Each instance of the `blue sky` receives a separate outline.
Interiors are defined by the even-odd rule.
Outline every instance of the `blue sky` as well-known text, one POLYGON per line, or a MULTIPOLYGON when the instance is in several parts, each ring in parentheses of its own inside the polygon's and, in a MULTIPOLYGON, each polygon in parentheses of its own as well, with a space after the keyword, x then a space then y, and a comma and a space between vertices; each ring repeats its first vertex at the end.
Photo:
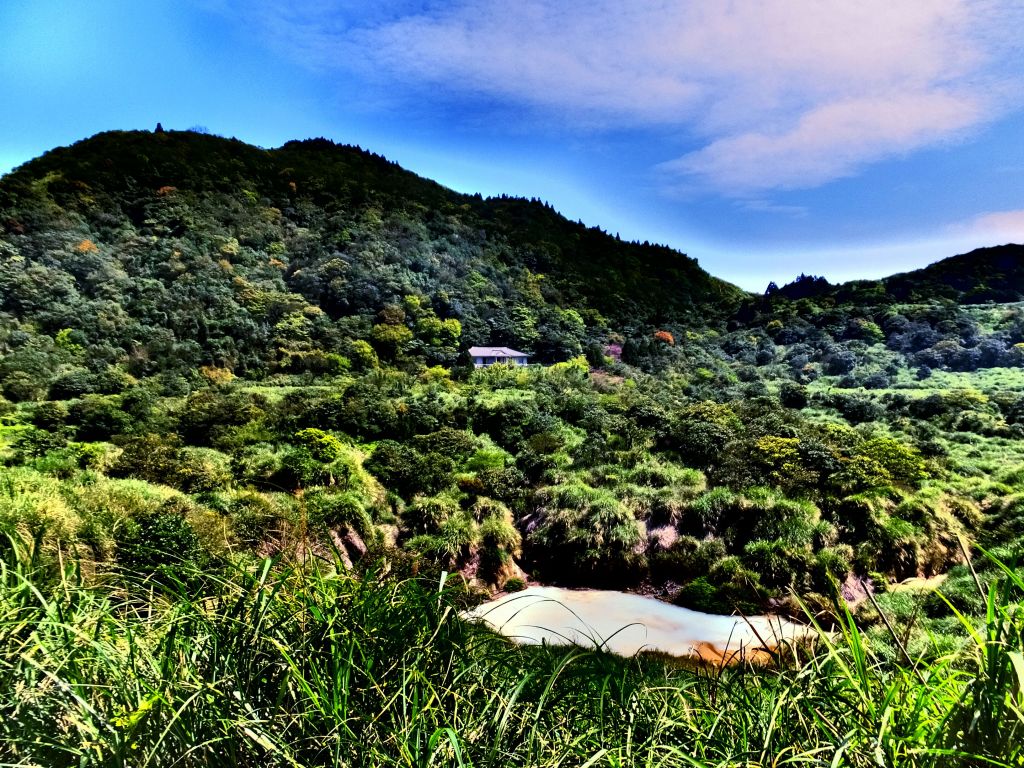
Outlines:
POLYGON ((570 217, 630 238, 668 243, 694 256, 713 273, 754 290, 805 272, 841 279, 887 275, 982 245, 1024 241, 1024 51, 1020 43, 1024 6, 1019 0, 633 0, 376 0, 23 0, 0 4, 0 172, 50 149, 107 129, 197 126, 269 147, 312 135, 362 145, 460 191, 540 197, 570 217))

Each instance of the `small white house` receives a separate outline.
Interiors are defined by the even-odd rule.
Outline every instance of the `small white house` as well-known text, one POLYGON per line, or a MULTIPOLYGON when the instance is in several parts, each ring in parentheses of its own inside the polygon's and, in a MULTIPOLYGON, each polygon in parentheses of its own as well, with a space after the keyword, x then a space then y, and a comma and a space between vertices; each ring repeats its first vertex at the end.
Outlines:
POLYGON ((469 354, 473 360, 475 367, 479 368, 501 363, 524 366, 528 364, 528 356, 524 353, 505 347, 470 347, 469 354))

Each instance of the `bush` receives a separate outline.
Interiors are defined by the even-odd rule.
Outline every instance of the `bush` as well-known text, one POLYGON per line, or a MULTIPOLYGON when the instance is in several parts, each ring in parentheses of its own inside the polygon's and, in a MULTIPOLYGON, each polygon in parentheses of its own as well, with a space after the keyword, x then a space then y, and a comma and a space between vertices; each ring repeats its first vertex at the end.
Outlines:
POLYGON ((792 382, 786 382, 781 385, 780 392, 780 401, 784 407, 794 409, 804 409, 808 404, 808 397, 806 387, 792 382))
POLYGON ((286 452, 281 460, 281 468, 276 478, 277 482, 287 488, 309 488, 321 486, 334 487, 345 489, 350 488, 355 481, 357 470, 353 460, 346 455, 342 455, 341 443, 327 434, 330 439, 325 443, 321 443, 318 438, 313 442, 312 447, 301 446, 293 448, 286 452))
POLYGON ((378 443, 364 465, 367 470, 375 475, 387 488, 395 490, 405 498, 409 498, 418 493, 436 493, 451 484, 455 466, 452 460, 446 456, 433 452, 424 455, 407 445, 389 440, 385 440, 378 443))
POLYGON ((97 392, 97 383, 95 375, 85 369, 79 368, 64 374, 56 378, 50 385, 48 395, 49 399, 58 401, 79 398, 87 394, 91 394, 97 392))
POLYGON ((321 530, 341 526, 348 526, 365 539, 370 538, 373 532, 373 525, 371 517, 359 495, 351 491, 341 492, 334 492, 318 489, 304 495, 303 500, 306 506, 308 525, 321 530))
POLYGON ((229 511, 236 536, 242 544, 253 550, 279 534, 282 518, 286 512, 271 496, 253 492, 244 492, 234 497, 229 506, 229 511))
POLYGON ((888 388, 891 384, 890 377, 884 372, 879 371, 868 375, 863 381, 863 386, 868 389, 881 389, 888 388))
POLYGON ((336 437, 322 430, 314 428, 308 428, 297 432, 294 436, 294 442, 307 451, 314 461, 324 464, 329 464, 339 458, 343 450, 343 443, 336 437))
POLYGON ((270 444, 261 443, 254 445, 247 446, 237 451, 232 455, 230 467, 233 475, 237 482, 243 485, 249 485, 265 489, 276 489, 282 479, 279 475, 281 471, 282 464, 281 457, 270 444))
POLYGON ((541 489, 536 495, 535 501, 539 523, 529 535, 532 555, 548 576, 578 582, 612 584, 636 575, 645 565, 642 553, 646 543, 641 527, 630 509, 611 492, 577 482, 541 489))
POLYGON ((118 441, 122 450, 110 468, 110 474, 115 477, 132 477, 155 483, 170 484, 179 467, 180 445, 176 435, 145 434, 140 436, 127 438, 118 441))
POLYGON ((185 448, 179 452, 175 468, 167 479, 169 483, 188 493, 200 493, 217 491, 228 488, 233 480, 229 465, 229 459, 225 455, 211 449, 185 448))
POLYGON ((69 410, 66 404, 54 402, 43 402, 35 405, 30 412, 30 417, 32 425, 42 430, 51 431, 58 431, 65 427, 69 414, 69 410))
POLYGON ((134 422, 131 416, 117 406, 114 399, 101 396, 88 396, 70 406, 69 423, 77 425, 76 435, 79 440, 89 442, 108 440, 114 436, 130 432, 134 422))
POLYGON ((203 564, 204 556, 198 535, 186 518, 187 506, 172 498, 155 512, 127 520, 117 535, 117 559, 125 574, 134 578, 152 578, 162 582, 167 582, 179 577, 188 579, 203 564))
POLYGON ((526 589, 526 583, 521 578, 513 577, 505 581, 503 588, 504 591, 510 593, 518 592, 526 589))
POLYGON ((408 531, 427 534, 436 534, 448 519, 460 513, 461 509, 456 499, 448 495, 428 496, 417 497, 411 504, 407 506, 402 516, 402 522, 408 531))
POLYGON ((730 607, 721 601, 718 588, 709 582, 707 577, 702 576, 686 584, 672 597, 675 604, 692 610, 715 614, 729 612, 730 607))

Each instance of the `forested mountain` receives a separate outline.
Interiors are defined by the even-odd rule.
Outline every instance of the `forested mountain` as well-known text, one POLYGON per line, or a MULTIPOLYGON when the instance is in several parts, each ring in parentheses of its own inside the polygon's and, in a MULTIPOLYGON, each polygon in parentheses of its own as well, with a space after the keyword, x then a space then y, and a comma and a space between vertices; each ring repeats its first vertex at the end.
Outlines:
MULTIPOLYGON (((566 220, 540 201, 460 195, 406 171, 376 155, 321 139, 290 143, 273 151, 194 132, 111 132, 50 152, 0 180, 0 354, 22 350, 4 371, 10 396, 42 394, 54 381, 33 351, 49 355, 51 342, 86 351, 82 359, 94 375, 118 365, 134 376, 210 365, 253 377, 275 372, 337 372, 346 362, 376 354, 393 363, 411 358, 450 365, 469 344, 516 346, 544 363, 568 359, 591 347, 601 350, 612 332, 671 321, 701 324, 725 316, 742 295, 738 289, 705 273, 694 260, 665 247, 629 242, 566 220)), ((64 375, 88 376, 66 361, 64 375)))

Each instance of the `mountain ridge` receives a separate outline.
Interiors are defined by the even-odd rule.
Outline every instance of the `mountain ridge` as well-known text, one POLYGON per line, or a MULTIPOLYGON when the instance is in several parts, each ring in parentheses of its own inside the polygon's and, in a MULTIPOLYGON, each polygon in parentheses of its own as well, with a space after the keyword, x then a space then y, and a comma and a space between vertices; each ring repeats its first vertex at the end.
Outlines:
POLYGON ((832 284, 823 278, 803 274, 780 289, 774 282, 769 285, 766 296, 779 295, 792 299, 829 297, 840 303, 913 303, 947 298, 961 304, 1006 303, 1024 300, 1024 245, 1008 243, 1003 245, 976 248, 968 252, 944 258, 921 268, 876 279, 861 279, 832 284))

